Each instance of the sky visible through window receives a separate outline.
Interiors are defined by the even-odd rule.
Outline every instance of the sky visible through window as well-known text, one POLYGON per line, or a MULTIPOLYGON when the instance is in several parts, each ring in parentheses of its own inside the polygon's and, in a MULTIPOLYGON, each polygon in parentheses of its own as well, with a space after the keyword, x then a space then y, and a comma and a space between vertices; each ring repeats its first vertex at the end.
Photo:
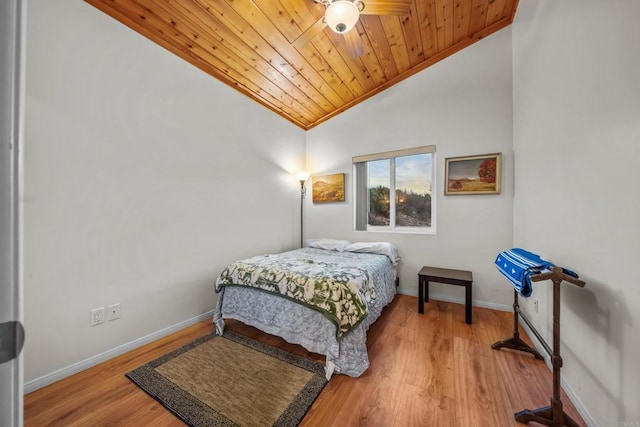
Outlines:
MULTIPOLYGON (((420 154, 396 158, 396 189, 423 195, 431 193, 432 159, 431 154, 420 154)), ((390 184, 390 178, 391 160, 386 159, 368 162, 369 174, 369 187, 372 188, 380 186, 389 188, 390 184)))
POLYGON ((380 186, 389 188, 390 182, 390 160, 388 159, 373 161, 368 162, 369 186, 371 188, 380 186))

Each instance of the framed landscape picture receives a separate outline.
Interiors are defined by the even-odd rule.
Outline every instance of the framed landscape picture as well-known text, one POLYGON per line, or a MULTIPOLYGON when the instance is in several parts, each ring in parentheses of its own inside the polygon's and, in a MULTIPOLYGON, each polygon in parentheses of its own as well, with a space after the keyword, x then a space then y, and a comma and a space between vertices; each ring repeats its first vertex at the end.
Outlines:
POLYGON ((313 203, 340 202, 345 200, 345 174, 343 173, 317 176, 312 177, 312 199, 313 203))
POLYGON ((501 153, 458 157, 445 158, 445 195, 492 194, 499 194, 501 190, 501 153))

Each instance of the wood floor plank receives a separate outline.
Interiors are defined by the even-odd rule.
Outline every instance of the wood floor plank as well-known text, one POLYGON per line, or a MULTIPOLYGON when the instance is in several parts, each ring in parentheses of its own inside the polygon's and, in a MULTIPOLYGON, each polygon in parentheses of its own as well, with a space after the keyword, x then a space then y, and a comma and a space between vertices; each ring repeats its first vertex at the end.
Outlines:
POLYGON ((403 392, 404 400, 402 405, 397 412, 394 421, 392 425, 397 426, 455 426, 455 416, 454 399, 444 396, 438 397, 434 397, 432 393, 424 389, 406 383, 403 392))
POLYGON ((491 348, 457 336, 454 340, 455 380, 455 400, 457 425, 471 426, 502 425, 513 416, 508 404, 508 399, 500 374, 497 370, 491 348))
MULTIPOLYGON (((369 330, 367 343, 371 367, 358 379, 336 374, 329 382, 301 423, 303 427, 328 426, 464 426, 486 425, 517 426, 512 414, 526 408, 532 409, 548 405, 551 392, 552 375, 545 363, 522 353, 506 350, 491 350, 491 343, 512 335, 513 319, 511 313, 473 307, 473 325, 464 324, 464 305, 431 300, 426 306, 424 314, 417 314, 417 301, 415 297, 399 295, 369 330)), ((127 426, 152 425, 156 427, 182 426, 182 422, 125 377, 125 373, 214 330, 211 320, 207 320, 26 395, 25 400, 25 426, 127 426)), ((323 363, 324 357, 230 319, 227 328, 298 355, 323 363)), ((583 426, 583 421, 567 397, 563 394, 564 410, 583 426)), ((530 343, 525 334, 521 330, 521 336, 530 343)))

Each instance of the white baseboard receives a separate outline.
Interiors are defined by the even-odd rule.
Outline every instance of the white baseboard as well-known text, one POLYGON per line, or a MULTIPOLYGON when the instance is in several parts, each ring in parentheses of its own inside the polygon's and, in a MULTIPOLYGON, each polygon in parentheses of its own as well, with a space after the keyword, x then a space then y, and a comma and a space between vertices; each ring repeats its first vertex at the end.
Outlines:
MULTIPOLYGON (((512 311, 512 305, 508 305, 500 304, 489 302, 476 300, 472 300, 472 306, 487 308, 500 311, 512 311)), ((455 297, 447 295, 434 293, 429 293, 429 300, 437 300, 441 301, 461 304, 465 304, 465 297, 455 297)))
MULTIPOLYGON (((582 402, 569 382, 561 372, 561 386, 574 406, 585 422, 588 427, 599 427, 598 424, 588 411, 584 404, 582 402)), ((551 358, 533 332, 524 321, 523 322, 519 322, 519 324, 531 340, 539 354, 544 358, 546 364, 551 371, 553 370, 551 362, 551 358)))
MULTIPOLYGON (((490 302, 476 300, 472 300, 472 306, 487 308, 500 311, 512 311, 512 305, 499 304, 490 302)), ((441 301, 461 304, 465 304, 465 297, 457 297, 448 295, 433 293, 429 292, 429 300, 436 300, 441 301)), ((404 295, 408 295, 417 297, 417 292, 413 291, 406 292, 398 292, 404 295)))
POLYGON ((103 362, 171 334, 208 318, 213 318, 213 310, 207 312, 163 329, 101 353, 66 367, 27 382, 24 385, 24 393, 26 394, 82 371, 103 362))

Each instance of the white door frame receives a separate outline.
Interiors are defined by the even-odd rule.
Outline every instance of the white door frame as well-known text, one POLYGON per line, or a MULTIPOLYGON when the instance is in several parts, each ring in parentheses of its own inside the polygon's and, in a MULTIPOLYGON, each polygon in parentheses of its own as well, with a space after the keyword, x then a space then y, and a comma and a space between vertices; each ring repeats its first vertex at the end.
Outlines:
MULTIPOLYGON (((23 236, 22 229, 23 211, 22 207, 23 181, 24 114, 26 58, 26 22, 27 0, 0 0, 0 324, 10 325, 15 332, 23 321, 23 267, 22 256, 23 236)), ((22 354, 20 351, 17 358, 0 363, 0 426, 23 426, 23 409, 24 379, 22 354)), ((6 355, 11 345, 8 335, 3 334, 4 339, 0 344, 0 355, 6 355)))

